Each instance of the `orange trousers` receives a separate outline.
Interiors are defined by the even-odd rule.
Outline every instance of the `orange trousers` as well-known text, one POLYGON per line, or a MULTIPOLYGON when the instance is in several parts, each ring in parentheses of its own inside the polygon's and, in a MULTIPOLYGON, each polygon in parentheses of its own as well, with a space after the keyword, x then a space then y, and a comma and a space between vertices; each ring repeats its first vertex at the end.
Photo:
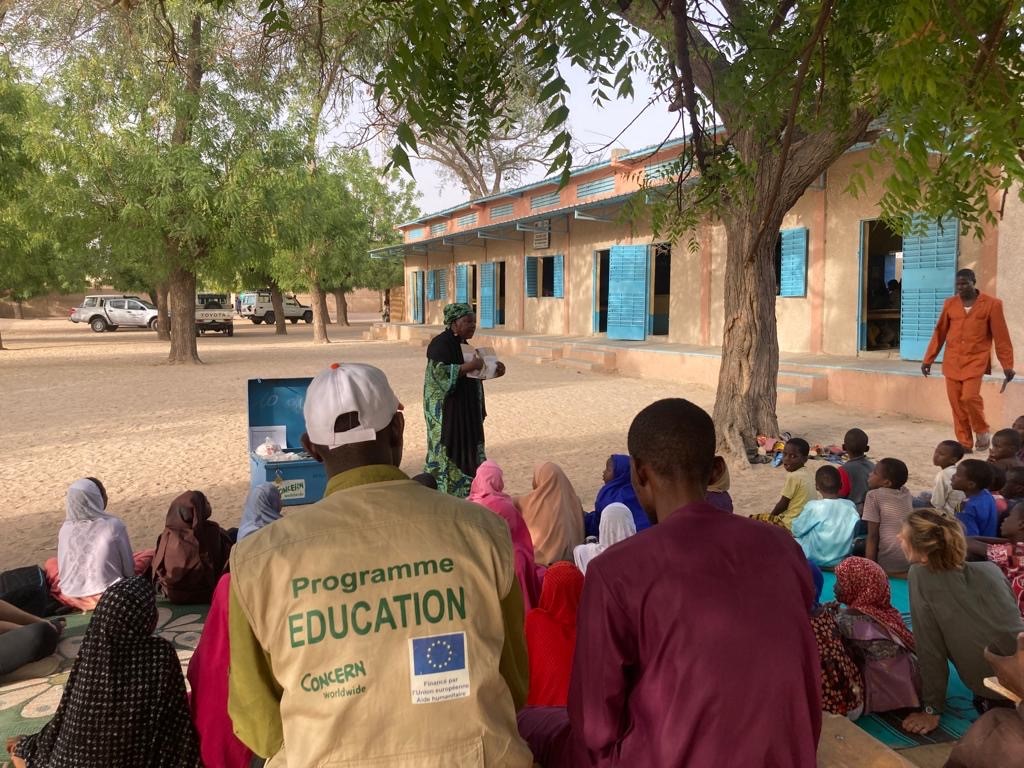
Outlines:
POLYGON ((946 378, 947 393, 953 416, 956 438, 966 449, 971 450, 974 444, 973 435, 990 432, 984 413, 984 402, 980 393, 982 376, 961 381, 946 378))

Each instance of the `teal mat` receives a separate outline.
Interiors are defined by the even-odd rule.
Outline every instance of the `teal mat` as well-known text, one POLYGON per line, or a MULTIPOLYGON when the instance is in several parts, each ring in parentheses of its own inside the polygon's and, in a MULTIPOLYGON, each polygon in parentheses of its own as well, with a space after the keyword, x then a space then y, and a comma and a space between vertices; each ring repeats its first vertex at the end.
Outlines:
MULTIPOLYGON (((974 695, 961 680, 954 667, 950 664, 945 709, 938 729, 930 734, 921 736, 903 731, 899 724, 903 714, 877 714, 867 715, 857 720, 856 724, 872 736, 894 749, 904 749, 930 744, 957 741, 978 717, 973 705, 974 695)), ((889 578, 893 606, 902 614, 907 625, 911 627, 908 584, 905 579, 889 578)), ((834 599, 835 576, 830 572, 824 572, 824 583, 821 600, 825 603, 834 599)))

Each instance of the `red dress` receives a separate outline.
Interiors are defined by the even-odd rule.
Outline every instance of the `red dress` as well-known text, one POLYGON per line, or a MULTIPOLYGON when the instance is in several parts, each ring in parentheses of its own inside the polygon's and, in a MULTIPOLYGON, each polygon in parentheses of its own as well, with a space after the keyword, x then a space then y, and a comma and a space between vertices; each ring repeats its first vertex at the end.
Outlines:
POLYGON ((528 648, 530 680, 527 704, 533 706, 566 706, 576 639, 577 612, 585 578, 575 565, 562 561, 551 565, 544 577, 539 606, 528 613, 525 620, 525 634, 528 648))

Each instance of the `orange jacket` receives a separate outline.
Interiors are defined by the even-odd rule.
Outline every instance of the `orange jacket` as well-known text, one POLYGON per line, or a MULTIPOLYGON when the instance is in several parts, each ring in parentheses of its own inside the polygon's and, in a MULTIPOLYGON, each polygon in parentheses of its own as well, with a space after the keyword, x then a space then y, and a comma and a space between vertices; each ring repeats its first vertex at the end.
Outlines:
POLYGON ((923 361, 927 365, 933 364, 944 344, 946 348, 942 368, 943 375, 947 378, 960 381, 976 378, 991 372, 991 348, 994 341, 997 358, 1003 369, 1012 369, 1014 365, 1012 344, 1004 315, 1002 301, 979 292, 972 308, 967 313, 959 296, 954 296, 946 300, 923 361))

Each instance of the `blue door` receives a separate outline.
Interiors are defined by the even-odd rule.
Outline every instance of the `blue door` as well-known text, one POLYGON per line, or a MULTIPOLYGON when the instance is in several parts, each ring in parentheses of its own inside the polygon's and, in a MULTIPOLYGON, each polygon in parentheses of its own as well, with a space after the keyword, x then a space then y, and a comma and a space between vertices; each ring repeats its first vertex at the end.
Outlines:
MULTIPOLYGON (((901 293, 900 353, 901 359, 917 361, 922 360, 940 314, 944 300, 953 294, 957 262, 959 235, 959 221, 948 217, 940 222, 929 220, 923 234, 906 236, 903 242, 903 267, 901 293)), ((920 225, 921 215, 914 215, 914 226, 920 225)))
POLYGON ((607 337, 611 339, 628 340, 642 340, 646 338, 649 288, 649 249, 647 245, 633 246, 612 246, 610 250, 607 337))
POLYGON ((489 262, 480 265, 480 271, 479 314, 478 318, 480 326, 484 328, 495 328, 495 296, 496 292, 495 263, 489 262))
POLYGON ((413 316, 413 323, 424 323, 424 271, 417 271, 413 273, 414 281, 412 302, 413 316))

